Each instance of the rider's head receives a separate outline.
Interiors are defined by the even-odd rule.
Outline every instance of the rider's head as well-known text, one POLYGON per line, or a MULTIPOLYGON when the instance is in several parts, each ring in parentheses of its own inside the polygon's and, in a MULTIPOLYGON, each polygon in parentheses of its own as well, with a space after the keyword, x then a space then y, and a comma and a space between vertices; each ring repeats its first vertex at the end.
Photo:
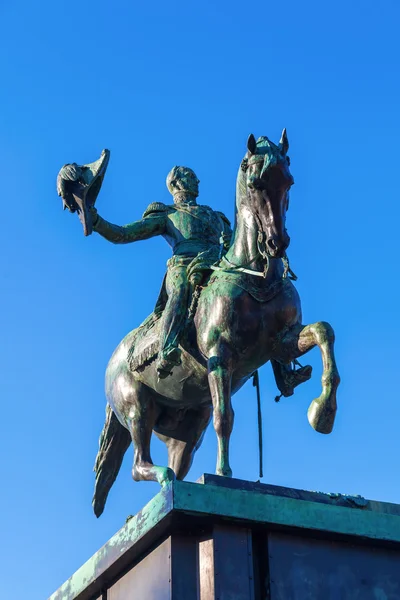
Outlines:
POLYGON ((189 168, 181 166, 175 166, 170 172, 167 177, 166 183, 169 191, 173 195, 175 203, 191 201, 194 202, 199 193, 198 185, 199 181, 193 170, 189 168))

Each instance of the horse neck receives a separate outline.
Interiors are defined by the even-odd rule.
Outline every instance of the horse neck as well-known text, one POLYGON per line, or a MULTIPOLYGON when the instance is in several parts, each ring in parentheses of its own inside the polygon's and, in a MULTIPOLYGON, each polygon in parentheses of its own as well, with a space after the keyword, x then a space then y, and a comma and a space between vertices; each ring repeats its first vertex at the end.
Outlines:
MULTIPOLYGON (((236 202, 235 225, 231 245, 225 257, 234 265, 251 269, 257 271, 263 271, 266 261, 261 255, 258 249, 258 235, 259 233, 256 219, 249 206, 247 200, 247 189, 244 182, 245 181, 243 172, 239 170, 236 193, 236 202)), ((280 259, 269 259, 268 279, 281 276, 283 271, 282 263, 280 259)))
POLYGON ((255 219, 247 207, 243 206, 237 208, 235 226, 233 236, 232 243, 226 255, 227 259, 234 264, 238 266, 245 267, 256 270, 263 270, 265 261, 259 253, 257 243, 258 231, 255 219))

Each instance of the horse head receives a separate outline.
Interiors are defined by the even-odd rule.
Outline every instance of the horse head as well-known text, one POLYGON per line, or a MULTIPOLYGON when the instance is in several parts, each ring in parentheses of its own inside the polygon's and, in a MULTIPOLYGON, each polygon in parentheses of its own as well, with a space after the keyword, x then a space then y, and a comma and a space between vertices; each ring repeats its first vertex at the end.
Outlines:
POLYGON ((287 153, 289 145, 285 128, 280 141, 277 146, 265 136, 261 137, 256 141, 253 135, 249 136, 247 145, 248 151, 241 165, 245 182, 245 192, 246 202, 256 220, 259 231, 259 240, 265 243, 267 254, 274 258, 280 258, 284 256, 290 240, 285 227, 286 213, 289 202, 289 190, 294 181, 289 169, 290 162, 287 153))

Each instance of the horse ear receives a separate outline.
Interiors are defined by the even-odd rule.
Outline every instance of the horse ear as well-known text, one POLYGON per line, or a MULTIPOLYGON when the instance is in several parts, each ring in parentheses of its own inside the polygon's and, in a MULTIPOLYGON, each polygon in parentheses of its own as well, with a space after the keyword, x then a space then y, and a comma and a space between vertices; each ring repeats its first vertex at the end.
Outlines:
POLYGON ((279 144, 279 147, 283 155, 286 155, 289 148, 289 144, 287 135, 286 128, 283 129, 283 130, 279 144))
POLYGON ((251 154, 255 154, 256 152, 256 140, 253 134, 250 134, 248 138, 247 145, 248 150, 250 153, 251 154))

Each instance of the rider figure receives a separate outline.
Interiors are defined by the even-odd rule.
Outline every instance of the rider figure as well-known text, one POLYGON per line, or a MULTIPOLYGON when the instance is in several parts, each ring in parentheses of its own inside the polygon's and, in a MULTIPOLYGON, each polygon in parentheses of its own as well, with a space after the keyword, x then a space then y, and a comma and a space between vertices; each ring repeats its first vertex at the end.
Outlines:
POLYGON ((180 363, 181 349, 177 346, 187 317, 189 297, 194 284, 199 283, 201 276, 198 272, 208 268, 220 257, 221 252, 228 249, 232 233, 229 222, 223 213, 213 210, 207 206, 197 204, 198 188, 199 181, 193 171, 187 167, 175 166, 167 176, 167 187, 173 197, 173 206, 157 202, 150 204, 145 211, 141 220, 124 226, 118 226, 110 223, 98 215, 96 209, 92 208, 93 229, 109 241, 116 243, 128 243, 149 238, 161 234, 173 249, 173 256, 167 261, 166 290, 168 299, 162 315, 160 334, 160 345, 157 362, 157 370, 160 378, 166 378, 171 372, 172 368, 180 363), (193 267, 197 262, 201 268, 196 271, 193 267))

